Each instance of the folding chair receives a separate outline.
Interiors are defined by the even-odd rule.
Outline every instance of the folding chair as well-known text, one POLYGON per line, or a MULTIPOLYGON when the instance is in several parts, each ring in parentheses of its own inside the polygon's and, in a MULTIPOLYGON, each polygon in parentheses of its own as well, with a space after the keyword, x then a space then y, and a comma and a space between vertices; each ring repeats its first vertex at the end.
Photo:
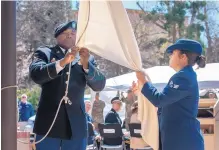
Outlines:
MULTIPOLYGON (((141 133, 141 124, 135 123, 131 123, 130 125, 129 123, 130 136, 133 137, 138 138, 142 138, 141 133)), ((154 150, 149 146, 147 147, 146 147, 139 149, 138 147, 138 150, 154 150)))
MULTIPOLYGON (((95 136, 95 135, 92 123, 88 122, 88 136, 91 137, 95 136)), ((97 145, 95 140, 93 140, 93 144, 87 145, 87 146, 86 150, 96 150, 97 149, 97 145)))
POLYGON ((126 150, 125 142, 124 139, 122 129, 120 124, 99 124, 98 126, 101 138, 99 149, 100 150, 101 150, 101 148, 109 150, 107 149, 115 149, 126 150), (108 139, 108 140, 112 139, 113 140, 117 139, 121 139, 121 144, 117 145, 112 145, 104 143, 104 139, 108 139))

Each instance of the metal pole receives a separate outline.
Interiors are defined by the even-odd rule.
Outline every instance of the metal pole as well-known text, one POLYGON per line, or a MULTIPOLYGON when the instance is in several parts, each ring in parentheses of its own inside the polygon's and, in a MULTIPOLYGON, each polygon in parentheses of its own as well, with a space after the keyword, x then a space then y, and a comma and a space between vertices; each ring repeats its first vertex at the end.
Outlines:
MULTIPOLYGON (((1 32, 1 44, 2 42, 1 49, 1 88, 12 85, 16 85, 16 1, 1 1, 1 23, 2 27, 1 32)), ((16 110, 16 88, 9 88, 1 91, 1 138, 2 150, 16 150, 17 148, 17 133, 16 110)))

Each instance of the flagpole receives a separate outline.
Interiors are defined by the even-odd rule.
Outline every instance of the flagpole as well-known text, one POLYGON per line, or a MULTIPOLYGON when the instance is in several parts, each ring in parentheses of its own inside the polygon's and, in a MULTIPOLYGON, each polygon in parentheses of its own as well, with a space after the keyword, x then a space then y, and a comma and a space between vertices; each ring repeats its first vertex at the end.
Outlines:
POLYGON ((17 133, 16 104, 16 87, 13 85, 16 85, 16 1, 1 1, 1 45, 1 99, 1 140, 2 150, 16 150, 17 148, 17 133))

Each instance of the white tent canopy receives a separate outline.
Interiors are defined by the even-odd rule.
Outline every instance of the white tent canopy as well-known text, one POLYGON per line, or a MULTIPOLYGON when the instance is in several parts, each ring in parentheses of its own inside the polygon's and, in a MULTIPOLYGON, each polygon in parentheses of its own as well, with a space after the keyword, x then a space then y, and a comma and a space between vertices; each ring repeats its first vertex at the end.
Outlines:
MULTIPOLYGON (((219 63, 213 63, 211 64, 207 64, 205 68, 200 68, 196 70, 195 70, 197 74, 197 78, 199 83, 199 88, 202 89, 215 88, 219 88, 219 73, 218 69, 219 67, 219 63)), ((171 77, 175 72, 173 69, 168 66, 157 66, 144 70, 147 72, 151 79, 154 86, 160 91, 161 91, 168 82, 171 77)), ((125 91, 131 86, 132 82, 132 81, 136 81, 135 71, 131 73, 125 74, 123 75, 108 79, 106 83, 106 87, 105 87, 104 91, 115 91, 119 90, 121 91, 125 91)))
POLYGON ((219 63, 214 63, 210 64, 207 64, 205 68, 199 69, 196 70, 198 80, 199 84, 199 88, 202 89, 209 89, 213 88, 215 89, 219 88, 219 63))
MULTIPOLYGON (((132 83, 132 81, 136 81, 137 80, 135 74, 135 72, 132 73, 130 73, 115 77, 107 80, 105 89, 100 94, 100 99, 104 100, 106 102, 106 106, 104 110, 104 116, 108 113, 111 108, 110 100, 117 95, 117 90, 124 91, 128 90, 132 83)), ((201 68, 197 70, 196 70, 199 83, 199 86, 200 90, 203 89, 211 89, 216 88, 214 89, 219 89, 219 63, 213 63, 211 64, 207 64, 205 68, 201 68)), ((155 66, 146 70, 150 77, 153 83, 158 90, 161 91, 175 72, 175 71, 168 66, 155 66)), ((124 119, 125 115, 125 111, 124 104, 122 109, 119 113, 122 119, 124 119)), ((92 101, 94 98, 95 92, 91 92, 92 97, 92 101)))

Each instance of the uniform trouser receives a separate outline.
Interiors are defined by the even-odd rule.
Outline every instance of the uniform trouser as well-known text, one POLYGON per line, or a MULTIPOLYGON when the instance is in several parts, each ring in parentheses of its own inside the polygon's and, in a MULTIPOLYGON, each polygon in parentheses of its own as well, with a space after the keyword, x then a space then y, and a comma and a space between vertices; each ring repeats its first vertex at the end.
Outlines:
MULTIPOLYGON (((50 138, 48 137, 46 138, 40 143, 36 145, 36 150, 86 150, 87 140, 87 138, 78 139, 64 140, 56 138, 50 138)), ((36 137, 36 141, 40 140, 43 136, 37 135, 36 137)))

